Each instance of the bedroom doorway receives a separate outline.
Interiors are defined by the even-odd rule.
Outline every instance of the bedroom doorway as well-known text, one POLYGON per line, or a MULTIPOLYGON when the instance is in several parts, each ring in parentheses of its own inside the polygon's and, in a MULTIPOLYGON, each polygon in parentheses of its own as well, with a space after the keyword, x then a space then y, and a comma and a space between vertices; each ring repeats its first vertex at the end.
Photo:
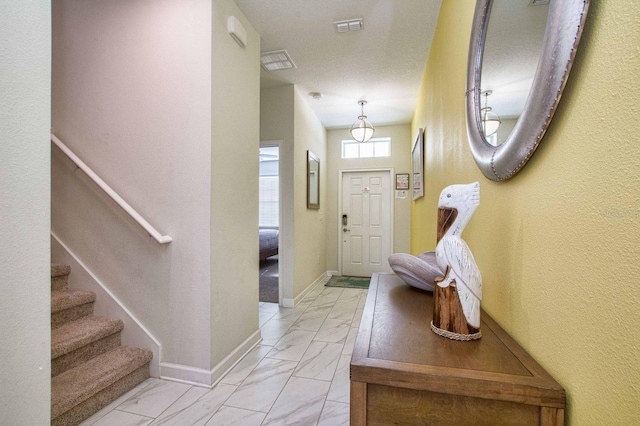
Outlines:
POLYGON ((259 279, 259 302, 280 304, 279 280, 280 282, 279 261, 280 210, 280 184, 279 180, 280 156, 278 145, 261 145, 259 155, 259 279))

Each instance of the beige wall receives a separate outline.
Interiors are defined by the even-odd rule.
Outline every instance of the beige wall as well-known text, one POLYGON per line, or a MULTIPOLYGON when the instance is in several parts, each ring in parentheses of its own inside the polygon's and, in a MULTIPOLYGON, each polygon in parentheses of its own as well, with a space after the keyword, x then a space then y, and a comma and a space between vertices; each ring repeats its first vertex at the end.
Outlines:
POLYGON ((327 200, 325 188, 327 187, 326 148, 327 142, 326 131, 307 103, 308 95, 302 94, 296 86, 294 93, 294 208, 294 297, 296 297, 317 279, 325 273, 326 255, 326 234, 325 215, 327 200), (320 160, 320 209, 307 209, 307 150, 311 150, 320 160))
MULTIPOLYGON (((339 181, 339 170, 387 168, 393 168, 395 173, 410 173, 411 136, 410 131, 410 125, 400 125, 376 126, 375 137, 391 137, 391 157, 383 158, 359 159, 341 159, 341 144, 342 140, 352 139, 348 129, 328 129, 327 134, 327 155, 328 159, 327 174, 327 235, 327 260, 326 267, 328 271, 339 271, 338 246, 338 222, 341 215, 338 211, 339 181)), ((394 243, 393 252, 410 252, 410 221, 411 191, 408 190, 406 199, 394 198, 394 232, 393 237, 394 243)), ((395 176, 392 176, 392 186, 395 195, 395 176)))
POLYGON ((3 273, 0 282, 0 400, 0 416, 2 424, 23 425, 44 425, 50 422, 50 265, 49 259, 50 171, 50 148, 49 129, 50 125, 51 53, 51 14, 49 1, 13 2, 0 3, 0 100, 0 194, 0 260, 3 266, 3 273))
POLYGON ((211 110, 211 2, 203 0, 169 1, 138 0, 129 2, 63 0, 53 2, 53 58, 52 131, 161 233, 169 235, 175 240, 168 245, 159 245, 72 165, 58 150, 54 150, 52 181, 52 230, 139 319, 162 344, 164 362, 206 368, 210 368, 209 303, 210 204, 211 110))
POLYGON ((325 257, 326 249, 324 213, 326 208, 325 196, 326 174, 326 131, 308 105, 304 95, 293 85, 285 85, 261 90, 260 140, 265 141, 280 141, 281 228, 279 256, 284 303, 288 306, 311 284, 325 272, 325 257), (307 150, 310 150, 320 158, 320 210, 306 209, 306 162, 307 150))
POLYGON ((259 36, 232 0, 218 0, 213 2, 212 44, 213 52, 212 60, 211 157, 211 323, 211 364, 216 365, 235 348, 258 331, 258 176, 260 68, 259 61, 260 43, 259 36), (247 30, 248 38, 247 47, 241 48, 227 33, 226 20, 229 15, 235 15, 247 30))
POLYGON ((289 85, 261 89, 260 104, 260 141, 279 141, 280 151, 279 149, 280 160, 279 164, 280 172, 279 182, 281 199, 280 200, 281 225, 280 229, 279 266, 280 279, 283 292, 282 297, 290 300, 294 299, 294 188, 294 85, 289 85))
POLYGON ((54 2, 53 131, 160 232, 174 238, 170 245, 160 246, 54 149, 53 164, 53 231, 132 312, 162 344, 161 375, 207 383, 211 378, 208 372, 248 338, 258 339, 257 205, 259 90, 259 37, 232 0, 171 0, 165 1, 139 0, 124 2, 63 0, 54 2), (226 18, 233 13, 247 28, 248 46, 242 49, 226 31, 226 18))
POLYGON ((450 184, 480 181, 481 203, 464 234, 483 275, 483 307, 566 388, 568 405, 567 420, 570 425, 614 424, 627 425, 640 423, 638 396, 640 372, 635 335, 640 326, 637 306, 640 302, 638 252, 640 209, 640 129, 637 118, 640 108, 638 33, 640 26, 640 4, 632 1, 591 1, 588 19, 571 75, 556 114, 538 151, 520 173, 502 184, 486 180, 474 164, 467 142, 464 111, 467 51, 475 1, 444 0, 413 123, 413 130, 426 126, 426 196, 412 205, 412 253, 434 248, 437 200, 440 190, 450 184))

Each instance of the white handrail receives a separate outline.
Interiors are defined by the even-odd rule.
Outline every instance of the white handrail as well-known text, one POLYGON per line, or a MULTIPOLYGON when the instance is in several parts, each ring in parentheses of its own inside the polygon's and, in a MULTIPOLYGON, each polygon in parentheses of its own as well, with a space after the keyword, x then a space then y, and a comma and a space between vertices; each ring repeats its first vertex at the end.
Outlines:
POLYGON ((172 238, 167 235, 162 235, 139 214, 93 171, 58 138, 51 132, 51 141, 59 148, 88 176, 107 194, 126 212, 156 240, 159 244, 166 244, 172 242, 172 238))

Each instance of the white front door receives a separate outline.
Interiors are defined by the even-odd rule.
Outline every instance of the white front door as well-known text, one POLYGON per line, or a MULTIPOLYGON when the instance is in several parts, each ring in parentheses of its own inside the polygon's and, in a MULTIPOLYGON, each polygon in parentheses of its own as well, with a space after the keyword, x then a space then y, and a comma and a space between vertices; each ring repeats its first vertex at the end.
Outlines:
POLYGON ((392 248, 391 237, 392 233, 391 208, 391 171, 371 171, 369 172, 343 172, 342 177, 342 213, 339 219, 341 236, 342 252, 342 276, 352 276, 369 277, 375 272, 390 272, 388 261, 392 248))

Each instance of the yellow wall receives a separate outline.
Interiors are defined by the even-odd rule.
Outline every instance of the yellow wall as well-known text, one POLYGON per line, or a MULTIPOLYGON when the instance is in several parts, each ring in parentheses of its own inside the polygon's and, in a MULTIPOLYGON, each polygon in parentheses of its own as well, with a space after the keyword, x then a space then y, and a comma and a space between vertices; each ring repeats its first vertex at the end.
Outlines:
POLYGON ((481 203, 464 234, 484 277, 483 307, 566 388, 569 425, 605 424, 618 425, 640 424, 640 357, 638 353, 640 286, 639 254, 640 230, 640 85, 637 79, 640 66, 640 3, 633 1, 592 1, 581 45, 560 106, 538 151, 522 171, 509 181, 497 183, 485 179, 476 167, 467 144, 464 110, 465 79, 468 44, 475 1, 444 0, 412 125, 412 136, 419 127, 426 127, 426 196, 412 205, 412 253, 434 249, 437 200, 440 190, 449 184, 481 181, 481 203))

